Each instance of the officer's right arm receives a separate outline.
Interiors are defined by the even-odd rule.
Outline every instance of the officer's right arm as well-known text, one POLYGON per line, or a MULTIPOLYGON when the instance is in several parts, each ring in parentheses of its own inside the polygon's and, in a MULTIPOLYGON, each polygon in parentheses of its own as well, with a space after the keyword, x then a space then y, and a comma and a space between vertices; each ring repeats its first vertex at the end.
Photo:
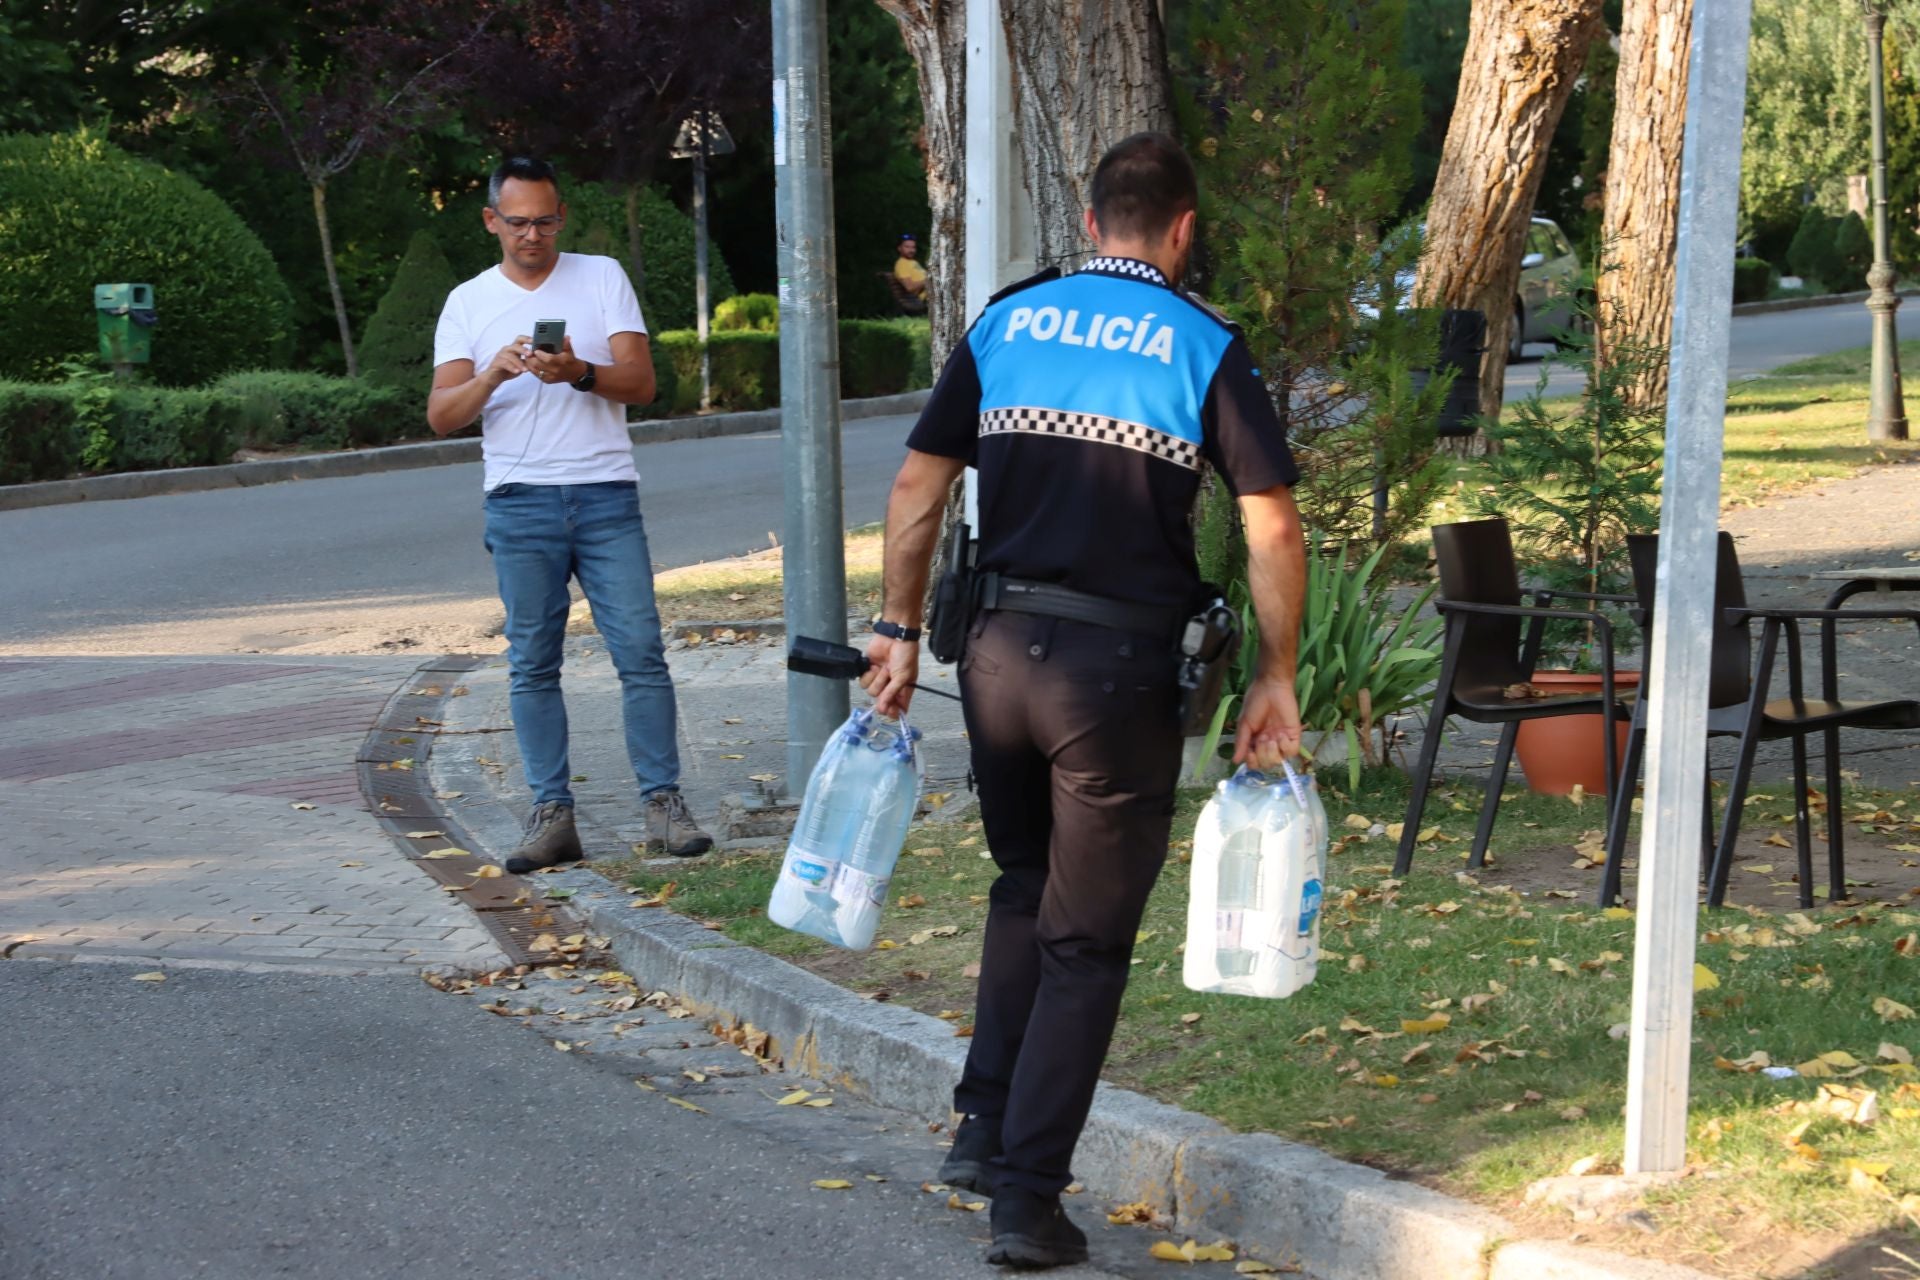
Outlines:
MULTIPOLYGON (((886 523, 883 580, 883 615, 885 619, 916 630, 922 626, 927 583, 949 492, 966 465, 964 461, 911 449, 890 493, 886 523)), ((917 677, 919 644, 875 636, 867 648, 872 669, 860 682, 876 697, 876 708, 882 715, 895 715, 907 709, 917 677)))
POLYGON ((1243 496, 1240 501, 1249 552, 1248 577, 1260 634, 1259 670, 1249 686, 1237 726, 1235 763, 1252 762, 1256 768, 1269 769, 1300 751, 1301 725, 1296 692, 1297 649, 1305 598, 1306 562, 1300 515, 1289 486, 1281 485, 1243 496))

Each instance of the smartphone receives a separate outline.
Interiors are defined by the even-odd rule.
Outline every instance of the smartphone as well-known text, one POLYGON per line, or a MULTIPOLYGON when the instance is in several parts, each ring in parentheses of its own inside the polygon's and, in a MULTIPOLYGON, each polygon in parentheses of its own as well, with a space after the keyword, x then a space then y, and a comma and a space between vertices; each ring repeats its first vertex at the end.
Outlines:
POLYGON ((562 350, 565 331, 565 321, 561 319, 536 320, 533 332, 532 345, 535 351, 556 354, 562 350))

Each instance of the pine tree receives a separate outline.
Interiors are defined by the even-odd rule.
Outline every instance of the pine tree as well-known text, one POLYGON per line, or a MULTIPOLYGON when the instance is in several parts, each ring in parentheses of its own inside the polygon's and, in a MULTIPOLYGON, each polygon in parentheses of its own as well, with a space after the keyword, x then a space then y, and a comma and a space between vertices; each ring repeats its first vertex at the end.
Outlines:
POLYGON ((360 344, 364 377, 373 382, 425 396, 432 379, 434 330, 446 297, 457 282, 443 251, 428 231, 416 231, 397 268, 393 281, 367 326, 360 344))
MULTIPOLYGON (((1419 83, 1400 58, 1406 0, 1206 0, 1191 13, 1184 76, 1199 105, 1203 235, 1210 258, 1210 293, 1238 320, 1280 409, 1304 475, 1297 492, 1308 523, 1334 543, 1391 540, 1423 521, 1438 482, 1433 461, 1434 423, 1445 388, 1438 379, 1419 388, 1411 370, 1430 362, 1435 336, 1432 322, 1401 310, 1400 277, 1418 251, 1417 236, 1381 237, 1407 183, 1411 142, 1418 127, 1419 83), (1355 310, 1358 297, 1370 298, 1379 318, 1370 321, 1355 310), (1376 488, 1389 500, 1376 519, 1376 488)), ((1204 513, 1203 533, 1232 527, 1216 513, 1204 513)))

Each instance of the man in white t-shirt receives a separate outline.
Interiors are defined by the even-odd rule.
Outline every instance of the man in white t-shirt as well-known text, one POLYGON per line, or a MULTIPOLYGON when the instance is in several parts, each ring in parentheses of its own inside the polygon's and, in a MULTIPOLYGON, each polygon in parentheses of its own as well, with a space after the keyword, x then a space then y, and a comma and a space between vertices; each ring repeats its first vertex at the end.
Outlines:
POLYGON ((521 846, 504 866, 518 874, 582 858, 571 796, 566 710, 559 685, 571 579, 577 577, 622 684, 626 747, 643 798, 648 850, 693 857, 712 847, 680 796, 675 699, 664 652, 624 406, 651 401, 656 386, 645 326, 633 288, 620 264, 611 258, 558 252, 554 242, 567 216, 552 166, 516 156, 492 174, 483 221, 502 246, 502 262, 452 290, 439 320, 427 421, 442 436, 483 419, 486 545, 494 560, 506 617, 513 721, 534 805, 521 846), (564 321, 565 338, 555 351, 533 349, 536 321, 564 321))

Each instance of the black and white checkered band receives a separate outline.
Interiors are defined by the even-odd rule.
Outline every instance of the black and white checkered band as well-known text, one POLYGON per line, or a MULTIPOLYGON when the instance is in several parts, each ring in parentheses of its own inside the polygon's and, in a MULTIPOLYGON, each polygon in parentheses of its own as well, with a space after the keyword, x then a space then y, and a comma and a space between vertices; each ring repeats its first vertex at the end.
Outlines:
POLYGON ((982 411, 980 418, 980 436, 1015 432, 1069 438, 1120 446, 1159 458, 1189 470, 1199 471, 1201 463, 1200 447, 1181 438, 1141 424, 1105 416, 1031 407, 1009 407, 982 411))
POLYGON ((1080 268, 1080 272, 1092 272, 1140 279, 1166 287, 1168 282, 1164 274, 1156 267, 1149 263, 1131 258, 1104 256, 1091 259, 1080 268))

